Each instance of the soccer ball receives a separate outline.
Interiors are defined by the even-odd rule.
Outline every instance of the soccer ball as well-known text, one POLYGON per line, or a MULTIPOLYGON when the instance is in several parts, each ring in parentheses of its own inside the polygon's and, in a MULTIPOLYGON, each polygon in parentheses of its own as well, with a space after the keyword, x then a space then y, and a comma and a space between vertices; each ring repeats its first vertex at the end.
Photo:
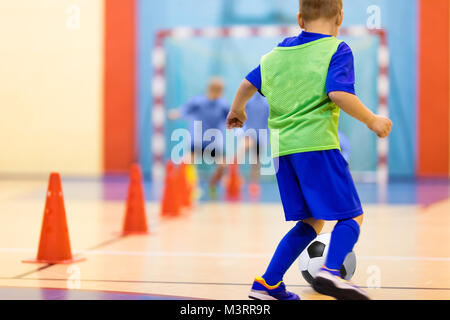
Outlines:
MULTIPOLYGON (((321 234, 316 237, 301 254, 299 258, 299 268, 303 277, 310 284, 311 284, 317 272, 325 263, 326 258, 331 237, 331 233, 324 234, 321 234)), ((352 250, 346 257, 343 264, 340 269, 341 277, 347 280, 351 279, 356 269, 356 257, 354 252, 352 250)))

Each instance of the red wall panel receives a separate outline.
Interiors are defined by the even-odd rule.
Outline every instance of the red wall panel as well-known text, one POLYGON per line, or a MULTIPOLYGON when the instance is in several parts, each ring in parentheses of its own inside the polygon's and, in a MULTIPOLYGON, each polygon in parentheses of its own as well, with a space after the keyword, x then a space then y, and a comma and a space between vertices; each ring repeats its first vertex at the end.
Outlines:
POLYGON ((130 165, 135 159, 135 71, 136 63, 135 58, 136 38, 135 21, 136 15, 135 1, 111 0, 105 0, 105 36, 104 59, 104 169, 106 173, 127 171, 130 165))
POLYGON ((449 124, 450 114, 449 76, 450 62, 450 24, 449 20, 450 10, 450 0, 420 0, 419 15, 420 13, 419 48, 419 93, 418 128, 419 132, 418 139, 418 176, 427 177, 449 176, 450 150, 449 124))

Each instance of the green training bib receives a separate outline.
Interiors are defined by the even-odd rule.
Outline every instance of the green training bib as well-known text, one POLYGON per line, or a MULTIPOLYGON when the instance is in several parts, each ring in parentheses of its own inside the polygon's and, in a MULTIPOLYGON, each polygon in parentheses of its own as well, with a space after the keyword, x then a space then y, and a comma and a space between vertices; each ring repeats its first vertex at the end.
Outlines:
POLYGON ((330 100, 326 91, 326 80, 331 59, 342 41, 332 37, 326 37, 303 45, 291 47, 277 47, 263 57, 261 63, 262 92, 266 97, 270 106, 269 127, 271 135, 271 142, 272 156, 277 157, 290 154, 313 151, 336 149, 340 149, 338 134, 339 107, 330 100))

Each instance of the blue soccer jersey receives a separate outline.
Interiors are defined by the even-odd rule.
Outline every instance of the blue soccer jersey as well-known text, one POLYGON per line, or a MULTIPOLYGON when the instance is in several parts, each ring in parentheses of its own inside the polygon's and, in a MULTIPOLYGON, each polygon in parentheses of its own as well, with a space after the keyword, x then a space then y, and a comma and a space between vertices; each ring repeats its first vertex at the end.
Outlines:
POLYGON ((266 129, 268 130, 269 106, 266 98, 260 94, 256 94, 247 102, 246 108, 247 120, 244 125, 244 130, 253 129, 255 130, 266 129))
MULTIPOLYGON (((329 68, 326 84, 327 93, 334 91, 341 91, 355 94, 354 83, 355 85, 354 66, 354 60, 352 51, 346 43, 342 42, 333 56, 329 68)), ((312 41, 315 41, 325 37, 331 37, 328 35, 307 32, 303 31, 299 36, 284 39, 278 46, 281 47, 289 47, 302 45, 312 41)), ((260 65, 247 75, 246 79, 250 82, 261 92, 261 72, 260 65)))
POLYGON ((218 129, 223 133, 225 129, 225 123, 230 107, 230 105, 223 99, 210 100, 205 96, 195 96, 180 108, 182 117, 189 121, 189 128, 191 136, 195 141, 193 139, 193 145, 202 146, 205 144, 202 140, 203 134, 210 129, 218 129), (202 132, 194 132, 194 122, 196 121, 201 122, 202 132))

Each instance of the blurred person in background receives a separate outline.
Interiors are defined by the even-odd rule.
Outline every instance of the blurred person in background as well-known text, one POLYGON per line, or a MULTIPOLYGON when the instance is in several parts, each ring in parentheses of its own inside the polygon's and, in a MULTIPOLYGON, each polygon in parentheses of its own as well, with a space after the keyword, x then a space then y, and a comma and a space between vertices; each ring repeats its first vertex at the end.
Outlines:
MULTIPOLYGON (((178 109, 169 111, 168 116, 170 120, 176 120, 181 118, 189 122, 189 130, 191 138, 191 164, 194 163, 193 159, 194 155, 199 156, 203 160, 205 150, 208 145, 212 144, 212 141, 204 141, 203 138, 205 132, 210 129, 220 130, 225 137, 225 121, 231 105, 223 98, 224 84, 223 80, 218 77, 214 77, 209 80, 206 94, 195 96, 178 109), (201 132, 195 132, 195 122, 201 122, 201 132)), ((209 191, 211 199, 217 199, 217 187, 221 180, 225 172, 225 165, 223 157, 223 141, 215 141, 214 148, 211 152, 211 156, 216 164, 215 171, 209 180, 209 191)))
POLYGON ((341 153, 344 158, 347 162, 349 162, 351 150, 351 146, 350 141, 346 135, 341 131, 338 131, 338 137, 340 144, 341 149, 341 153))

